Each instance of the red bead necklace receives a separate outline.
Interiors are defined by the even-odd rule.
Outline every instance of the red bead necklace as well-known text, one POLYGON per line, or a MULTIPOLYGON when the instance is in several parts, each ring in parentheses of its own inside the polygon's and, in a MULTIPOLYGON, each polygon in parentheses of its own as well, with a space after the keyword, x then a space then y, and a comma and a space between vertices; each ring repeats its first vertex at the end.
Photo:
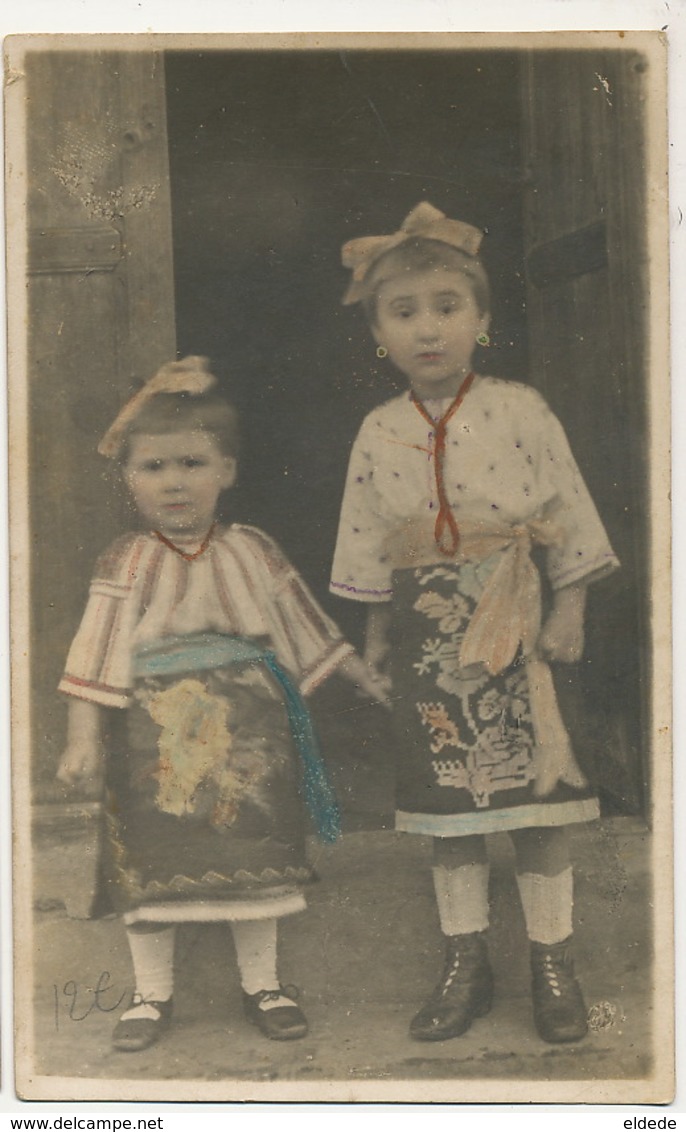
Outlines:
POLYGON ((156 530, 153 532, 158 539, 187 562, 193 561, 201 556, 207 549, 210 543, 216 527, 216 522, 213 522, 203 541, 200 546, 195 552, 189 553, 182 550, 160 532, 156 530))

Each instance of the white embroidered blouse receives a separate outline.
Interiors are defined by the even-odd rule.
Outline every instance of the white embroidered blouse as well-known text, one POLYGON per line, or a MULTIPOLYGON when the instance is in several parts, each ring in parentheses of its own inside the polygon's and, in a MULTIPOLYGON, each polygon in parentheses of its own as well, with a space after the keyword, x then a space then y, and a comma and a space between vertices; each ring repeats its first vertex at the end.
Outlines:
MULTIPOLYGON (((563 536, 558 544, 547 551, 547 572, 554 589, 588 577, 601 575, 619 565, 559 422, 537 390, 521 384, 488 377, 477 377, 455 416, 448 423, 442 476, 450 508, 457 522, 468 520, 520 524, 552 511, 563 536)), ((391 597, 393 561, 387 551, 387 539, 409 519, 438 514, 434 450, 435 433, 406 393, 380 406, 366 417, 353 446, 343 501, 330 590, 340 596, 368 602, 388 601, 391 597)), ((424 402, 436 422, 450 407, 451 398, 424 402)))

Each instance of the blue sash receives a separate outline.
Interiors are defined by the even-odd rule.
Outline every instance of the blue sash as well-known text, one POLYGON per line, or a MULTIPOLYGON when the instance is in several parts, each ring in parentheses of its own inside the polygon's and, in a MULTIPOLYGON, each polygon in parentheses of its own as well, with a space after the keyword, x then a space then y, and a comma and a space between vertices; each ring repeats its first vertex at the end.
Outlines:
POLYGON ((211 633, 200 633, 183 637, 172 637, 138 649, 134 657, 133 666, 134 677, 171 675, 223 667, 233 664, 264 664, 282 687, 291 732, 301 760, 303 772, 302 789, 306 805, 321 839, 333 843, 340 835, 340 813, 335 794, 319 750, 310 714, 302 696, 272 651, 245 638, 211 633))

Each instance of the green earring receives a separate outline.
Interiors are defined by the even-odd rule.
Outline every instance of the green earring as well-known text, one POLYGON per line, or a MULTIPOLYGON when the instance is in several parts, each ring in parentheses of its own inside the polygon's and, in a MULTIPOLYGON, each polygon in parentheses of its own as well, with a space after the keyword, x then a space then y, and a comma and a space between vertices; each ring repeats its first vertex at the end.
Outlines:
POLYGON ((388 354, 388 350, 383 345, 379 345, 376 349, 376 353, 377 357, 381 359, 385 358, 388 354))
POLYGON ((481 346, 486 347, 490 345, 490 339, 488 334, 484 330, 476 336, 477 343, 481 346))

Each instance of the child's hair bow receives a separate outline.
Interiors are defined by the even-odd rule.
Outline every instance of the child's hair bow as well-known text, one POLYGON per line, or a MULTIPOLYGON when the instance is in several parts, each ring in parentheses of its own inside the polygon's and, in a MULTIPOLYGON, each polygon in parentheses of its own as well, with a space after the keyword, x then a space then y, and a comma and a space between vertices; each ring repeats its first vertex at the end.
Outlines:
POLYGON ((208 369, 208 359, 201 356, 188 356, 183 359, 164 364, 124 406, 98 445, 98 453, 109 458, 116 457, 120 452, 128 427, 150 400, 159 394, 186 394, 196 396, 203 394, 215 385, 217 379, 208 369))
POLYGON ((352 281, 342 301, 345 306, 359 301, 364 295, 364 282, 372 266, 382 255, 409 240, 417 237, 445 243, 457 248, 471 256, 478 255, 483 235, 482 231, 465 222, 450 219, 428 202, 420 202, 406 217, 398 231, 390 235, 362 237, 348 241, 342 248, 342 264, 352 270, 352 281))

